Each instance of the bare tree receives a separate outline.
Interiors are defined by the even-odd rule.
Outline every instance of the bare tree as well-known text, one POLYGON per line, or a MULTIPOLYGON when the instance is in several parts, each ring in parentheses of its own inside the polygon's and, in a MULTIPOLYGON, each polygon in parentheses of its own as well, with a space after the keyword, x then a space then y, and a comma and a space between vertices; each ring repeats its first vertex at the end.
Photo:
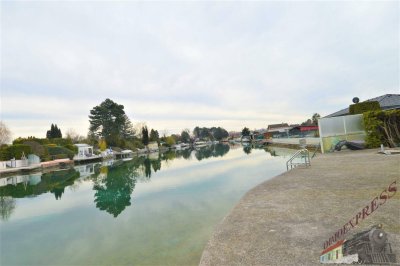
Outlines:
POLYGON ((136 123, 135 123, 133 127, 133 131, 135 132, 137 137, 140 138, 142 138, 142 128, 147 127, 146 122, 138 122, 136 123))
POLYGON ((85 137, 78 134, 74 129, 70 128, 66 131, 66 138, 72 139, 70 140, 74 143, 77 143, 82 142, 85 138, 85 137))
POLYGON ((7 144, 10 142, 11 138, 11 132, 3 121, 0 121, 0 145, 7 144))

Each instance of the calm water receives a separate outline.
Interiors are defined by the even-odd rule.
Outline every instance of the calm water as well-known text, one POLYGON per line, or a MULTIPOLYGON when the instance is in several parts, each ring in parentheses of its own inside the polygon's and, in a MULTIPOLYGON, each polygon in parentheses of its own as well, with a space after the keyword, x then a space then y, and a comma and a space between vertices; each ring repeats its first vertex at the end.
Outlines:
POLYGON ((0 251, 1 265, 198 265, 203 249, 211 235, 214 228, 250 188, 283 172, 286 168, 285 163, 291 151, 276 149, 269 152, 264 150, 238 146, 234 147, 219 144, 196 151, 188 150, 136 158, 129 161, 121 161, 83 165, 71 169, 42 174, 34 174, 9 178, 8 182, 15 183, 0 187, 1 234, 0 251))

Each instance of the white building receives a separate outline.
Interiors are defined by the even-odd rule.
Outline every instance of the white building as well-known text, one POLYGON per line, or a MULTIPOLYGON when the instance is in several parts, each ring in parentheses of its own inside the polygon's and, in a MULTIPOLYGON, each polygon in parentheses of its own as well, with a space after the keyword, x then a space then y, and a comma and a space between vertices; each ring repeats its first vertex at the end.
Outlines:
POLYGON ((87 144, 74 144, 78 149, 78 153, 74 156, 74 160, 76 158, 83 158, 92 157, 94 155, 93 152, 93 146, 91 146, 87 144))

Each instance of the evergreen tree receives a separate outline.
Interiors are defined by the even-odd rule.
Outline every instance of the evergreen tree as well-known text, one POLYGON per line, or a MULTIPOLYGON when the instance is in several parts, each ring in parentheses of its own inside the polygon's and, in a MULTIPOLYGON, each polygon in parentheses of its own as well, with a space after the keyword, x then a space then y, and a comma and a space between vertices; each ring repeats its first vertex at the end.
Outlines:
POLYGON ((321 118, 320 114, 316 113, 314 113, 312 117, 312 121, 314 125, 318 125, 318 119, 320 119, 321 118))
POLYGON ((250 134, 250 130, 246 127, 245 126, 242 130, 242 136, 249 136, 250 134))
POLYGON ((132 136, 133 137, 133 133, 132 125, 124 110, 124 106, 116 103, 109 99, 107 99, 100 104, 101 105, 96 106, 90 111, 89 120, 90 123, 89 134, 97 137, 104 138, 108 144, 112 146, 116 146, 120 143, 122 139, 132 136))
POLYGON ((182 130, 181 137, 182 142, 187 143, 191 142, 190 141, 190 136, 188 132, 189 131, 184 130, 183 132, 182 130))
POLYGON ((151 129, 150 134, 150 141, 156 141, 158 144, 159 140, 159 134, 157 130, 151 129))
POLYGON ((149 136, 147 126, 146 126, 142 128, 142 142, 146 147, 149 143, 149 136))
POLYGON ((57 126, 57 124, 51 124, 51 128, 46 133, 46 138, 50 139, 57 138, 62 138, 62 134, 60 129, 57 126))

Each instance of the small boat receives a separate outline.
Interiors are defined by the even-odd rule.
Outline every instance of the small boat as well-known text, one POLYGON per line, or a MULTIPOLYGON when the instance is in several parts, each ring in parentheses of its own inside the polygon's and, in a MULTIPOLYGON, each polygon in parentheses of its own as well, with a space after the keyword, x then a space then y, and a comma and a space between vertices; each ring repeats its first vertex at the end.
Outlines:
POLYGON ((363 141, 351 141, 341 140, 334 146, 334 150, 339 151, 341 150, 343 146, 345 146, 349 149, 352 150, 360 150, 365 148, 365 142, 363 141))

